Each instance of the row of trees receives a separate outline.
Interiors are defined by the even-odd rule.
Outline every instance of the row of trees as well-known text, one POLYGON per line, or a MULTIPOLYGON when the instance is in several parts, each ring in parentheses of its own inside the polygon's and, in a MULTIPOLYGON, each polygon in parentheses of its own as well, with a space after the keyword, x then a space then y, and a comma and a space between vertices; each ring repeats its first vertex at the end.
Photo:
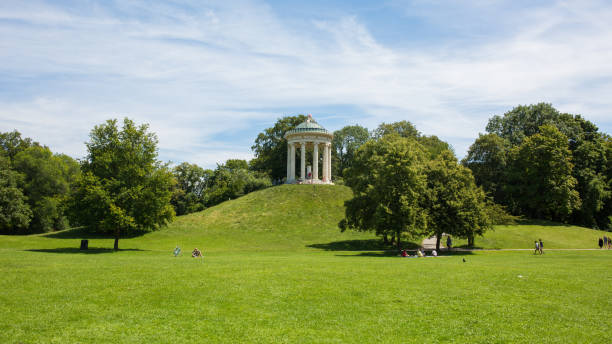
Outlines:
POLYGON ((610 136, 599 131, 596 125, 580 116, 559 112, 549 104, 542 103, 534 105, 519 106, 501 116, 495 116, 490 119, 485 134, 480 134, 461 163, 472 170, 477 183, 498 203, 504 205, 514 214, 535 218, 574 223, 594 228, 610 229, 612 224, 612 140, 610 136))
POLYGON ((70 198, 71 186, 80 175, 79 165, 75 160, 64 154, 53 154, 49 148, 27 138, 22 138, 20 132, 15 131, 6 133, 0 133, 0 233, 18 234, 50 231, 54 229, 62 229, 68 227, 68 219, 66 215, 67 200, 70 198))
POLYGON ((175 167, 173 173, 177 183, 171 202, 175 208, 177 215, 182 215, 201 210, 220 203, 229 199, 234 199, 250 192, 272 186, 271 179, 263 172, 252 171, 246 160, 230 159, 223 164, 219 164, 215 170, 204 169, 196 165, 185 162, 175 167))
POLYGON ((436 245, 439 250, 442 233, 450 234, 468 239, 469 244, 473 246, 475 236, 483 234, 492 224, 491 212, 483 191, 476 185, 470 170, 460 165, 449 147, 442 142, 419 134, 409 122, 380 126, 389 130, 375 130, 376 135, 355 151, 351 162, 351 166, 344 170, 345 182, 353 191, 354 198, 346 202, 346 215, 339 225, 343 231, 348 228, 363 231, 372 231, 386 239, 391 235, 400 250, 402 237, 414 238, 426 235, 436 235, 438 239, 436 245), (400 128, 412 130, 396 130, 400 128))
POLYGON ((21 136, 17 131, 0 134, 0 232, 10 234, 24 234, 64 229, 68 226, 84 226, 87 231, 114 235, 116 250, 120 236, 127 232, 143 232, 155 229, 171 221, 175 215, 190 213, 271 185, 270 179, 264 174, 252 171, 245 160, 232 159, 212 170, 205 170, 194 164, 184 163, 172 168, 158 160, 157 136, 149 131, 147 125, 137 125, 129 119, 124 119, 121 129, 117 120, 110 120, 105 123, 94 127, 86 144, 88 155, 79 162, 63 154, 53 154, 48 148, 21 136))

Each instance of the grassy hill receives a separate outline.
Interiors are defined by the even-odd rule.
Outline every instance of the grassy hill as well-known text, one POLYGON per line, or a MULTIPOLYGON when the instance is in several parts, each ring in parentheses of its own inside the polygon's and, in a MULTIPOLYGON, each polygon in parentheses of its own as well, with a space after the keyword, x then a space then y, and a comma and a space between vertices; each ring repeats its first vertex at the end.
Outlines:
MULTIPOLYGON (((373 234, 350 231, 341 233, 337 225, 344 215, 344 201, 353 196, 351 190, 344 186, 316 185, 283 185, 251 193, 235 200, 231 200, 200 212, 179 217, 167 227, 145 235, 120 240, 120 249, 171 250, 177 245, 185 249, 200 248, 209 252, 230 251, 242 252, 247 251, 344 250, 381 250, 385 248, 373 234)), ((580 227, 542 221, 523 221, 515 225, 507 226, 497 226, 482 237, 476 237, 476 246, 482 248, 531 248, 534 240, 542 238, 546 248, 596 248, 598 238, 605 232, 580 227)), ((96 237, 77 230, 29 236, 5 236, 0 242, 0 247, 23 248, 78 248, 80 238, 90 238, 90 248, 112 248, 112 239, 96 237)), ((412 242, 405 242, 405 248, 415 247, 421 240, 417 239, 412 242)), ((454 246, 466 245, 465 240, 454 240, 454 246)))
MULTIPOLYGON (((120 241, 121 252, 112 252, 113 239, 90 237, 91 251, 78 251, 80 238, 86 235, 76 230, 33 236, 0 236, 0 343, 166 343, 170 342, 253 343, 388 343, 407 342, 532 343, 544 340, 548 343, 609 342, 607 320, 612 298, 610 270, 612 251, 551 251, 541 256, 522 251, 477 252, 460 256, 411 259, 371 252, 381 247, 371 233, 340 232, 336 225, 343 215, 343 201, 351 196, 350 189, 340 186, 292 186, 275 187, 256 192, 195 214, 179 217, 167 229, 120 241), (192 259, 188 253, 194 247, 204 249, 205 259, 192 259), (175 258, 170 253, 177 243, 188 252, 175 258)), ((538 236, 553 246, 554 240, 544 236, 549 232, 562 239, 557 245, 586 245, 581 236, 599 232, 575 227, 533 223, 509 227, 500 227, 475 243, 513 247, 538 236)))

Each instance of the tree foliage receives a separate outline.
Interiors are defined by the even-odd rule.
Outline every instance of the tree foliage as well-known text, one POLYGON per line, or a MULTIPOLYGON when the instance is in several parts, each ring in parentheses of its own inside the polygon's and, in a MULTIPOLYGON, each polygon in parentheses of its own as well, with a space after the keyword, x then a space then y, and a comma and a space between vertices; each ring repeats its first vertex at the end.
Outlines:
MULTIPOLYGON (((611 184, 612 176, 607 169, 609 158, 607 152, 608 135, 599 132, 597 126, 579 115, 561 113, 549 104, 542 103, 534 105, 518 106, 501 116, 492 117, 487 126, 488 135, 481 135, 471 147, 463 163, 473 171, 477 181, 496 201, 505 205, 515 214, 561 220, 595 228, 611 228, 612 216, 612 208, 609 206, 612 200, 611 184), (551 126, 565 137, 565 142, 558 142, 557 153, 563 151, 564 164, 569 161, 571 178, 565 183, 553 186, 545 184, 553 181, 541 176, 546 172, 540 173, 540 179, 528 180, 520 175, 528 169, 532 175, 536 166, 548 170, 552 169, 542 164, 529 167, 522 165, 521 161, 525 162, 529 153, 538 156, 552 147, 542 142, 541 138, 550 134, 551 126), (529 190, 547 190, 548 187, 554 190, 552 196, 557 200, 552 202, 548 195, 539 194, 528 202, 525 195, 529 194, 529 190), (549 208, 556 202, 562 202, 562 193, 567 200, 556 214, 552 214, 549 208), (536 144, 543 144, 540 148, 534 147, 535 142, 530 142, 528 146, 519 149, 528 138, 540 135, 536 144), (522 152, 520 159, 516 161, 518 152, 522 152), (542 128, 548 128, 548 133, 543 133, 542 128)), ((553 164, 552 168, 559 168, 558 164, 553 164)))
POLYGON ((251 148, 255 155, 254 159, 250 161, 250 166, 252 170, 265 173, 274 180, 282 180, 286 178, 287 170, 287 143, 284 137, 285 133, 306 120, 307 116, 301 114, 296 116, 288 116, 278 119, 274 126, 266 129, 261 133, 257 137, 254 144, 251 148))
POLYGON ((126 118, 123 122, 123 128, 119 129, 116 120, 109 120, 105 123, 94 127, 90 134, 90 140, 86 143, 88 154, 82 164, 83 176, 79 179, 74 195, 72 207, 73 213, 79 223, 86 226, 92 231, 113 234, 115 238, 114 248, 118 250, 118 241, 122 234, 154 230, 170 222, 175 214, 170 202, 175 181, 167 167, 157 160, 157 137, 148 131, 148 124, 138 126, 132 121, 126 118))
POLYGON ((65 214, 66 204, 70 196, 71 186, 75 181, 80 173, 79 165, 74 159, 62 154, 53 154, 49 148, 37 145, 33 145, 16 154, 13 161, 14 169, 22 175, 20 186, 23 191, 33 215, 29 228, 29 232, 46 232, 63 229, 68 226, 68 220, 65 214))
POLYGON ((205 208, 206 196, 206 191, 210 188, 212 183, 213 171, 208 169, 204 169, 195 164, 185 162, 173 168, 172 172, 177 182, 175 189, 173 193, 171 202, 177 215, 182 215, 202 210, 205 208))
POLYGON ((20 152, 32 146, 39 146, 38 142, 34 142, 29 138, 22 138, 20 133, 15 130, 12 132, 0 133, 0 151, 4 152, 4 155, 8 157, 10 161, 20 152))
POLYGON ((516 212, 532 217, 560 221, 567 219, 572 212, 580 207, 580 198, 578 193, 575 189, 577 182, 572 173, 571 153, 567 145, 568 138, 553 125, 544 125, 540 127, 540 132, 524 139, 521 145, 513 148, 509 154, 509 171, 505 188, 510 201, 509 206, 516 212))
POLYGON ((462 161, 462 164, 471 170, 477 184, 481 186, 497 202, 503 202, 503 197, 502 188, 504 184, 504 175, 507 165, 507 155, 509 143, 496 134, 480 134, 476 140, 470 147, 466 156, 462 161))
POLYGON ((481 235, 492 227, 485 195, 481 188, 477 187, 471 172, 468 168, 459 165, 454 155, 449 151, 443 151, 436 158, 429 161, 426 167, 427 183, 427 188, 424 207, 428 215, 428 233, 437 237, 436 250, 440 250, 440 240, 443 233, 468 239, 468 245, 473 247, 475 235, 481 235))
POLYGON ((27 232, 32 216, 32 211, 27 203, 27 199, 18 186, 19 174, 11 169, 9 160, 7 157, 0 155, 0 233, 9 234, 21 234, 27 232))
POLYGON ((413 139, 406 138, 396 135, 383 135, 379 140, 371 140, 364 144, 357 152, 352 166, 346 170, 345 179, 346 184, 353 190, 354 198, 345 202, 346 210, 346 216, 340 225, 342 229, 348 228, 375 232, 380 235, 391 233, 395 235, 398 249, 401 248, 400 236, 415 237, 423 233, 426 228, 427 218, 421 207, 421 195, 425 193, 426 177, 422 167, 425 155, 420 144, 413 139))
POLYGON ((371 138, 367 128, 357 125, 350 125, 334 132, 332 144, 333 151, 332 168, 332 172, 336 179, 343 178, 343 171, 347 168, 351 167, 356 150, 371 138))
POLYGON ((388 123, 382 123, 373 131, 372 136, 375 139, 380 139, 384 136, 391 134, 396 134, 401 137, 408 138, 416 138, 420 136, 420 133, 413 124, 408 121, 403 120, 398 122, 388 123))
POLYGON ((247 169, 248 165, 246 160, 230 159, 224 164, 218 165, 211 178, 211 184, 206 197, 206 206, 212 206, 228 200, 237 198, 251 192, 272 186, 270 178, 264 173, 251 171, 247 169))

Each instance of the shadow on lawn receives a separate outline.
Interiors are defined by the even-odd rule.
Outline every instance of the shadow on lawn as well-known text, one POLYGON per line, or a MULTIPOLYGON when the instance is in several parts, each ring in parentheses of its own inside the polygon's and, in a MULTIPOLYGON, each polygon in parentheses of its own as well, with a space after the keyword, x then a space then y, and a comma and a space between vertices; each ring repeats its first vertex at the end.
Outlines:
MULTIPOLYGON (((60 239, 114 239, 114 236, 111 234, 101 234, 88 232, 88 231, 81 227, 70 229, 50 233, 42 235, 45 237, 60 239)), ((147 233, 145 232, 129 232, 121 235, 121 239, 134 238, 147 233)))
MULTIPOLYGON (((399 257, 399 253, 395 250, 384 250, 386 251, 370 252, 362 252, 355 254, 337 254, 334 256, 343 257, 399 257)), ((437 254, 439 257, 450 256, 450 257, 455 256, 466 256, 474 254, 470 251, 457 251, 449 252, 443 251, 437 254)), ((412 256, 416 255, 416 250, 408 250, 407 248, 408 253, 412 256)), ((431 250, 426 250, 427 256, 431 256, 431 250)))
MULTIPOLYGON (((328 243, 307 245, 307 247, 315 248, 330 251, 388 251, 386 250, 393 251, 393 247, 388 244, 384 244, 380 239, 366 239, 362 240, 351 240, 337 241, 328 243)), ((417 244, 410 242, 406 242, 401 245, 408 250, 415 250, 419 247, 417 244)))
POLYGON ((86 250, 80 250, 79 248, 71 247, 67 247, 63 248, 41 249, 29 249, 23 251, 34 252, 54 253, 67 254, 94 254, 111 253, 118 252, 139 251, 146 251, 148 250, 134 249, 120 249, 116 251, 111 248, 90 248, 86 250))

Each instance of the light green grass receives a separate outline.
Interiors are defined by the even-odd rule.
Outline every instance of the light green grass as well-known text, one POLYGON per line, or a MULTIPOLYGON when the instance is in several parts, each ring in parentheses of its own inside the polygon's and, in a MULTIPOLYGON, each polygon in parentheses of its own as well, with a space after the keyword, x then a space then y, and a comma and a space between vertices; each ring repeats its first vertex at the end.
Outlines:
MULTIPOLYGON (((612 236, 612 233, 582 227, 543 221, 530 221, 522 221, 515 225, 501 226, 495 226, 494 230, 486 232, 484 236, 476 238, 475 247, 491 249, 504 249, 533 248, 535 240, 542 239, 545 249, 593 249, 598 248, 598 239, 604 235, 612 236)), ((455 240, 454 245, 459 246, 468 244, 465 240, 455 240)))
POLYGON ((410 259, 384 255, 370 233, 340 232, 335 225, 342 217, 342 202, 350 196, 350 189, 339 187, 284 186, 254 193, 200 213, 178 218, 170 227, 140 237, 120 240, 121 252, 111 252, 112 239, 91 239, 88 253, 78 252, 79 235, 72 232, 22 237, 0 236, 0 343, 170 343, 200 342, 219 343, 253 342, 258 343, 555 343, 610 343, 610 312, 612 305, 612 251, 551 251, 540 257, 527 252, 483 252, 450 257, 410 259), (189 258, 189 251, 175 259, 171 251, 177 243, 187 251, 196 246, 204 250, 205 260, 189 258))

